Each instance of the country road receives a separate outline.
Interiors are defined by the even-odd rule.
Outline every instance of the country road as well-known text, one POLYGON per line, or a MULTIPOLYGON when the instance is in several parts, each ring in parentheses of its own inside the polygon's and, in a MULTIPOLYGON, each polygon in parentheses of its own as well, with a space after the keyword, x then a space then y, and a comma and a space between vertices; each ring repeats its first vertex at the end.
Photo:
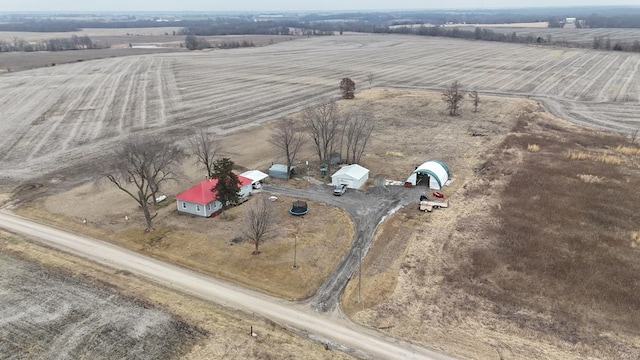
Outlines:
POLYGON ((395 339, 341 319, 333 318, 295 304, 246 289, 125 249, 103 241, 79 236, 31 221, 4 211, 0 215, 0 227, 15 233, 24 235, 54 248, 121 270, 127 271, 173 289, 234 309, 262 316, 315 340, 327 342, 330 346, 364 358, 395 359, 429 359, 440 360, 452 358, 403 341, 395 339))

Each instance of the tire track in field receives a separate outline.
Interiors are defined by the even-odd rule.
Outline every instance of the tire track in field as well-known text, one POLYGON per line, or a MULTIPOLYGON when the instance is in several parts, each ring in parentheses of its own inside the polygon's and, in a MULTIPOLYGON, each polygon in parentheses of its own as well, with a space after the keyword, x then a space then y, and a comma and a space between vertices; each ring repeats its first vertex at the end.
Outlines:
MULTIPOLYGON (((581 85, 578 85, 582 83, 584 78, 581 76, 576 76, 576 79, 566 86, 558 95, 565 97, 570 97, 566 94, 576 93, 574 89, 577 84, 577 90, 583 89, 581 85)), ((593 53, 591 58, 590 58, 589 62, 595 61, 596 63, 588 67, 587 70, 588 71, 595 68, 599 68, 603 62, 607 59, 604 57, 598 57, 598 53, 593 53)), ((575 70, 573 71, 578 71, 578 68, 575 70)))
POLYGON ((95 115, 95 120, 92 124, 91 129, 87 129, 87 137, 92 141, 105 137, 116 136, 120 133, 117 130, 116 122, 121 121, 117 117, 118 113, 116 110, 118 96, 121 95, 121 89, 123 81, 135 63, 134 61, 129 61, 125 68, 118 71, 115 75, 111 75, 113 81, 107 92, 104 101, 96 96, 90 103, 92 107, 94 106, 99 110, 95 115), (104 104, 110 104, 105 107, 104 104))
POLYGON ((638 78, 638 71, 640 67, 640 59, 636 58, 635 61, 635 65, 630 75, 626 77, 623 85, 615 95, 614 101, 619 101, 626 102, 635 100, 636 101, 640 100, 634 92, 629 90, 633 83, 633 80, 638 78), (636 98, 634 100, 633 98, 635 94, 636 98), (619 99, 622 94, 623 98, 619 99))
POLYGON ((542 82, 550 77, 546 74, 553 72, 556 67, 564 67, 566 62, 573 61, 573 58, 579 56, 579 52, 575 52, 570 54, 567 58, 555 62, 554 65, 543 71, 537 74, 530 79, 520 87, 517 91, 524 93, 529 93, 535 91, 537 87, 541 85, 542 82), (540 80, 542 78, 545 80, 540 80), (543 77, 546 76, 546 78, 543 77))
MULTIPOLYGON (((614 96, 613 89, 613 84, 618 82, 618 84, 623 82, 619 77, 625 78, 626 75, 619 76, 625 68, 632 58, 626 56, 621 65, 616 67, 613 75, 609 77, 608 81, 602 86, 600 91, 596 97, 597 100, 602 101, 615 101, 615 97, 617 97, 619 92, 619 86, 617 92, 616 90, 614 96)), ((620 58, 620 55, 616 59, 617 62, 620 58)))
MULTIPOLYGON (((40 97, 35 96, 36 93, 41 93, 43 89, 49 90, 51 88, 55 87, 51 76, 47 77, 42 76, 42 71, 35 71, 30 78, 38 77, 38 84, 31 84, 35 82, 19 81, 18 74, 14 76, 2 76, 12 80, 16 80, 18 84, 10 82, 6 86, 10 86, 9 95, 0 98, 7 100, 1 105, 0 109, 9 109, 9 113, 0 123, 5 125, 7 130, 2 133, 10 133, 13 135, 0 137, 0 147, 2 155, 2 159, 10 158, 11 153, 18 151, 25 157, 31 146, 30 142, 38 138, 30 136, 34 131, 38 131, 41 124, 40 116, 44 116, 57 104, 61 103, 62 93, 57 91, 47 91, 40 97), (18 147, 22 142, 27 143, 24 146, 18 147)), ((67 78, 61 81, 62 88, 71 79, 67 78)))
POLYGON ((84 121, 78 118, 78 110, 79 106, 92 91, 95 95, 95 90, 101 88, 108 80, 103 74, 110 74, 115 69, 119 69, 124 60, 120 59, 110 64, 97 74, 88 72, 89 65, 85 63, 78 67, 77 71, 90 81, 85 82, 75 82, 81 84, 79 91, 72 88, 64 88, 64 96, 73 99, 67 103, 61 102, 65 107, 53 112, 62 114, 49 118, 46 122, 49 127, 47 132, 43 135, 33 134, 39 138, 38 145, 32 151, 30 157, 35 157, 44 156, 53 152, 63 151, 74 138, 78 128, 84 121))
MULTIPOLYGON (((592 79, 584 88, 578 95, 579 100, 594 100, 594 96, 589 96, 589 92, 595 91, 594 86, 598 83, 601 78, 606 77, 606 74, 611 67, 612 67, 614 63, 613 61, 609 61, 608 65, 595 76, 592 79)), ((609 59, 610 55, 607 54, 605 58, 609 59)), ((616 55, 615 58, 617 59, 619 56, 616 55)))
POLYGON ((117 91, 117 87, 122 78, 131 68, 133 61, 120 61, 108 66, 94 76, 102 78, 98 86, 93 88, 93 93, 90 97, 82 96, 80 105, 84 108, 93 109, 91 108, 101 109, 98 111, 83 111, 83 109, 74 108, 67 114, 76 115, 79 111, 83 116, 77 116, 69 120, 74 124, 68 135, 64 141, 61 147, 63 151, 71 147, 81 145, 95 139, 95 135, 107 120, 105 116, 106 111, 112 107, 117 91))
MULTIPOLYGON (((72 110, 77 108, 77 106, 88 93, 96 88, 93 87, 99 77, 91 76, 89 81, 81 86, 80 94, 76 94, 74 89, 65 88, 63 93, 73 100, 67 103, 60 101, 60 110, 64 106, 64 112, 59 116, 52 116, 47 119, 47 129, 43 135, 35 134, 38 138, 37 144, 32 148, 27 160, 42 156, 59 151, 62 139, 69 135, 66 131, 66 123, 73 122, 70 118, 72 114, 72 110)), ((80 71, 86 67, 86 63, 78 69, 80 71)))
POLYGON ((550 93, 551 88, 557 85, 557 83, 564 79, 567 69, 575 65, 576 62, 580 61, 582 57, 577 54, 571 57, 571 61, 567 64, 563 62, 559 69, 555 70, 541 82, 536 86, 532 92, 537 93, 550 93))

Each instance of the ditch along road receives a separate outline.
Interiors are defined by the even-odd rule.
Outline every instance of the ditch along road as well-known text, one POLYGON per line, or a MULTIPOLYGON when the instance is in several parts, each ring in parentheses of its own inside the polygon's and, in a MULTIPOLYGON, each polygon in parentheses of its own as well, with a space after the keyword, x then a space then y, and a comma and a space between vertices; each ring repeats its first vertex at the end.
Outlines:
POLYGON ((17 216, 7 211, 0 211, 0 227, 14 233, 22 235, 51 247, 76 255, 119 270, 127 271, 172 289, 243 312, 263 316, 297 333, 327 344, 331 347, 364 358, 395 359, 425 359, 442 360, 451 358, 404 341, 393 338, 342 319, 332 318, 327 314, 317 312, 307 306, 272 297, 162 261, 122 248, 104 241, 76 235, 17 216))

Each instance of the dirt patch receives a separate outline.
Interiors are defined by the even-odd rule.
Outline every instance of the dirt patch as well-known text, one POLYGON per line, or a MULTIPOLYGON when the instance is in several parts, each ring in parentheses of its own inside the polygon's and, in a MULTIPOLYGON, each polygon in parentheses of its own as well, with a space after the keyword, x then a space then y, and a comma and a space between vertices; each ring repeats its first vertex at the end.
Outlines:
MULTIPOLYGON (((352 357, 337 351, 326 351, 323 345, 307 340, 268 320, 235 311, 166 289, 120 271, 116 271, 49 248, 45 248, 4 233, 0 233, 0 247, 4 254, 10 253, 30 263, 36 263, 46 267, 44 271, 58 277, 62 274, 81 274, 88 283, 76 278, 80 275, 63 276, 64 288, 71 291, 61 296, 69 301, 58 309, 51 309, 44 300, 40 305, 50 312, 79 306, 75 302, 86 303, 88 298, 78 298, 78 288, 71 283, 80 283, 80 290, 95 293, 92 288, 97 282, 108 288, 110 292, 117 291, 110 298, 117 299, 131 299, 134 309, 138 308, 141 313, 160 313, 166 318, 188 323, 187 329, 199 328, 197 337, 182 344, 172 352, 167 352, 151 358, 171 358, 170 353, 176 358, 197 360, 204 359, 295 359, 303 350, 307 359, 352 359, 352 357), (258 337, 248 336, 251 328, 258 337)), ((112 349, 113 344, 125 342, 123 334, 134 331, 133 327, 118 333, 111 333, 99 338, 83 353, 89 358, 104 358, 122 349, 112 349), (112 337, 114 342, 107 342, 112 337)), ((165 348, 179 339, 185 339, 189 333, 178 332, 175 339, 167 339, 168 344, 159 344, 165 348)), ((132 316, 123 323, 142 322, 141 316, 132 316)), ((151 336, 151 340, 161 338, 168 332, 160 332, 151 336)), ((150 343, 145 339, 127 349, 131 349, 150 343)), ((0 347, 7 344, 6 336, 0 336, 0 347)), ((8 283, 15 285, 18 278, 11 278, 8 283)), ((3 261, 0 265, 5 270, 9 265, 3 261)), ((23 330, 38 332, 36 327, 23 330)), ((16 312, 17 317, 24 317, 23 312, 16 312)), ((108 309, 119 308, 115 305, 107 305, 108 309)), ((137 358, 147 358, 142 354, 138 354, 137 358)), ((44 358, 35 356, 26 356, 30 358, 44 358)), ((51 334, 61 330, 53 329, 51 334)), ((57 348, 63 350, 64 344, 57 348)), ((100 313, 100 309, 91 310, 100 313)), ((38 289, 37 282, 33 289, 38 289)), ((73 344, 66 344, 69 349, 73 344)), ((46 358, 58 356, 54 354, 46 358)), ((16 346, 12 343, 7 346, 16 346)))
MULTIPOLYGON (((614 151, 627 141, 623 136, 581 129, 532 108, 516 116, 513 132, 491 151, 476 157, 479 161, 459 187, 448 192, 453 207, 428 214, 429 220, 418 223, 404 220, 402 212, 387 221, 375 241, 371 254, 384 253, 396 240, 395 223, 407 224, 416 236, 406 245, 401 235, 396 247, 406 249, 402 254, 399 268, 386 270, 397 274, 397 282, 379 283, 391 287, 385 290, 363 286, 364 307, 352 316, 355 320, 398 336, 435 347, 457 356, 473 358, 555 358, 578 359, 587 357, 631 359, 640 351, 636 324, 640 321, 640 306, 635 295, 640 289, 635 279, 639 270, 633 237, 640 219, 637 210, 640 172, 637 156, 614 151), (576 158, 565 156, 568 150, 598 155, 576 158), (602 161, 602 156, 621 157, 621 162, 602 161), (527 150, 532 143, 539 146, 538 152, 527 150), (366 303, 371 297, 373 306, 366 303)), ((345 294, 345 309, 353 311, 355 281, 353 277, 345 294)), ((363 285, 375 281, 377 276, 374 265, 365 261, 363 285)))

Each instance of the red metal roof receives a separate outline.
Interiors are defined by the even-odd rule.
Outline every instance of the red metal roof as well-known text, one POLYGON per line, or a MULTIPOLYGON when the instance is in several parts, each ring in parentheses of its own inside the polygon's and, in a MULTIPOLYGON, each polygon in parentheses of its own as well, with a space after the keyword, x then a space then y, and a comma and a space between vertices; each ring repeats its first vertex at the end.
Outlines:
MULTIPOLYGON (((212 202, 216 200, 217 194, 214 190, 213 192, 212 189, 217 183, 217 179, 207 179, 200 183, 177 195, 175 199, 197 204, 205 205, 212 202)), ((238 176, 240 183, 241 187, 252 183, 252 180, 242 176, 238 176)))

